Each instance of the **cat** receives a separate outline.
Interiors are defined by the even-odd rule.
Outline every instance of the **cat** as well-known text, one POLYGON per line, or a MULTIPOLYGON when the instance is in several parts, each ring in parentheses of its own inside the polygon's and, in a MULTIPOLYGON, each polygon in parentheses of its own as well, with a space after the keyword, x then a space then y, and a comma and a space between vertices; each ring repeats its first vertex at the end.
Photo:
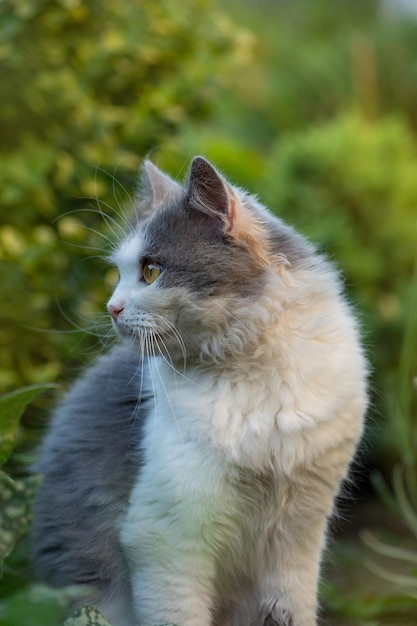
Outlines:
POLYGON ((58 407, 40 451, 37 471, 44 475, 34 505, 33 558, 39 576, 55 586, 73 584, 92 590, 91 600, 114 626, 132 626, 171 623, 181 626, 315 626, 318 619, 317 587, 328 519, 360 439, 367 402, 367 367, 354 315, 346 301, 338 272, 301 236, 262 206, 254 197, 229 183, 204 157, 194 157, 183 187, 147 160, 142 167, 142 192, 123 238, 110 257, 121 275, 107 306, 119 343, 96 361, 74 385, 58 407))

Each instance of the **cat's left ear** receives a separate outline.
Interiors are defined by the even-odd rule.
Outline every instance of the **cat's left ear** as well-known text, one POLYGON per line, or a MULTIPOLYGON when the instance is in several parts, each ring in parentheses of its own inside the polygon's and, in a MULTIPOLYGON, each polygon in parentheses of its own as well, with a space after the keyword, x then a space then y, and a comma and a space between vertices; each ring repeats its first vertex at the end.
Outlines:
POLYGON ((211 216, 219 218, 224 222, 226 231, 231 231, 233 227, 235 208, 235 204, 234 193, 231 187, 218 171, 205 159, 200 156, 196 156, 193 160, 190 167, 187 195, 189 206, 211 216))
POLYGON ((146 202, 148 206, 151 210, 155 210, 163 204, 171 201, 178 197, 181 191, 180 185, 154 165, 150 160, 146 159, 141 168, 140 178, 141 196, 142 202, 146 202))

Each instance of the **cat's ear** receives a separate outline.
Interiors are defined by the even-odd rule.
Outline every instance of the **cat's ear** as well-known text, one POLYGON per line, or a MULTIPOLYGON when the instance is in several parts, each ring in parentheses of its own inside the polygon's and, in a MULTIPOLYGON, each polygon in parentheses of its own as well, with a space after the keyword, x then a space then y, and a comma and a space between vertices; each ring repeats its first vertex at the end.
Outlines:
POLYGON ((198 210, 221 221, 224 233, 235 240, 246 246, 253 256, 261 266, 268 266, 270 262, 270 257, 267 238, 263 223, 255 213, 250 210, 242 194, 228 183, 218 171, 205 159, 201 157, 194 157, 190 169, 187 195, 188 203, 191 209, 198 210))
POLYGON ((148 210, 155 210, 163 204, 171 201, 178 197, 181 190, 180 185, 154 165, 151 161, 146 159, 141 167, 140 178, 140 190, 141 202, 148 204, 148 210))
POLYGON ((233 225, 234 208, 233 193, 232 189, 227 182, 221 175, 207 160, 200 156, 196 156, 193 160, 190 167, 187 195, 187 199, 190 207, 201 211, 209 215, 221 218, 225 225, 227 231, 231 230, 233 225))

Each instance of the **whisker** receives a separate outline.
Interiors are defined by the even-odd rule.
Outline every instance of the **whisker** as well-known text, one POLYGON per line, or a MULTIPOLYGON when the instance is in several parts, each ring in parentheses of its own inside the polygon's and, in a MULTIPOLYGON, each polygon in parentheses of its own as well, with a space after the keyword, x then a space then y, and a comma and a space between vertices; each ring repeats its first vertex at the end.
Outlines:
POLYGON ((43 328, 34 326, 27 324, 22 323, 20 326, 28 330, 38 333, 66 335, 67 333, 68 335, 75 334, 84 333, 84 329, 80 327, 72 329, 43 328))
MULTIPOLYGON (((151 365, 149 368, 149 375, 151 383, 152 389, 152 393, 154 401, 154 419, 153 428, 155 429, 157 426, 157 402, 156 389, 154 377, 154 369, 151 365)), ((155 355, 151 354, 149 343, 148 333, 144 332, 142 336, 143 336, 144 342, 143 341, 149 360, 153 365, 155 361, 155 355)))
POLYGON ((186 350, 184 341, 180 333, 173 323, 162 315, 153 312, 153 317, 159 320, 166 326, 166 330, 171 331, 173 335, 179 344, 184 362, 184 370, 186 366, 186 350))
MULTIPOLYGON (((79 324, 76 320, 71 318, 67 311, 65 311, 58 298, 56 300, 56 304, 62 317, 74 328, 71 330, 66 330, 61 332, 77 334, 80 333, 92 336, 98 339, 108 339, 115 336, 110 325, 109 328, 108 320, 108 316, 104 314, 97 314, 97 318, 96 320, 82 316, 80 313, 70 310, 71 313, 77 316, 79 320, 87 323, 90 327, 79 324), (100 327, 105 328, 106 332, 102 332, 100 327), (99 320, 99 316, 103 316, 103 318, 99 320)), ((51 332, 49 329, 44 332, 51 332)))
POLYGON ((143 386, 144 376, 144 356, 143 351, 142 342, 140 342, 141 350, 140 359, 138 364, 131 378, 126 385, 132 384, 135 379, 140 376, 138 393, 134 409, 133 410, 131 418, 131 433, 133 433, 135 426, 143 400, 143 392, 144 384, 143 386))
MULTIPOLYGON (((158 358, 154 359, 155 368, 157 372, 160 382, 166 398, 168 402, 171 412, 176 424, 181 441, 183 445, 185 444, 181 429, 173 406, 165 384, 162 376, 159 369, 158 362, 158 358)), ((156 340, 150 334, 150 336, 152 343, 156 340)))
POLYGON ((170 369, 177 375, 186 381, 193 385, 202 389, 203 387, 198 383, 185 375, 185 373, 178 370, 175 366, 172 360, 169 356, 169 353, 165 342, 162 337, 158 336, 158 340, 162 345, 164 349, 167 354, 167 356, 159 349, 159 355, 170 369))
MULTIPOLYGON (((99 170, 112 180, 112 186, 113 194, 119 211, 112 209, 118 216, 121 220, 124 226, 128 231, 133 232, 134 230, 131 221, 129 220, 119 199, 119 194, 116 190, 116 183, 123 192, 127 198, 131 206, 133 213, 136 208, 135 203, 133 198, 124 186, 116 176, 102 167, 97 165, 95 171, 95 180, 97 185, 97 174, 99 170)), ((123 230, 118 222, 116 225, 122 230, 124 236, 124 228, 123 230)), ((117 172, 117 165, 114 172, 117 172)), ((97 202, 101 201, 97 198, 96 198, 97 202)))
MULTIPOLYGON (((99 210, 93 212, 97 213, 102 219, 106 226, 110 231, 113 237, 113 238, 94 228, 90 226, 84 225, 84 229, 96 235, 102 239, 114 250, 118 243, 113 240, 114 237, 118 241, 125 236, 125 233, 116 220, 102 211, 103 210, 99 210), (119 233, 112 227, 115 225, 119 227, 120 231, 119 233)), ((107 205, 109 209, 113 210, 112 209, 111 205, 107 205)))
MULTIPOLYGON (((165 317, 156 313, 145 315, 142 319, 143 326, 139 326, 134 334, 136 341, 140 347, 143 360, 147 356, 152 359, 158 354, 168 367, 173 370, 176 374, 195 386, 200 386, 196 382, 185 375, 186 369, 186 349, 184 341, 181 334, 172 322, 165 317), (180 348, 182 356, 183 364, 182 372, 178 370, 173 361, 166 341, 161 333, 163 331, 170 333, 177 343, 180 348)), ((107 314, 103 313, 103 315, 107 321, 107 314)), ((103 338, 108 336, 102 333, 103 338)), ((110 336, 113 331, 110 330, 110 336)), ((84 319, 80 315, 80 319, 84 319)))
POLYGON ((122 191, 128 199, 130 204, 133 211, 135 211, 136 207, 134 199, 124 186, 119 179, 117 179, 115 175, 118 167, 119 167, 120 163, 115 167, 115 171, 112 177, 112 187, 114 196, 116 200, 120 215, 124 220, 126 225, 129 225, 129 221, 126 216, 124 210, 123 206, 121 204, 118 199, 118 193, 116 190, 115 182, 122 191))
MULTIPOLYGON (((51 222, 54 224, 65 217, 80 213, 92 213, 100 216, 115 238, 116 237, 119 241, 125 234, 116 220, 109 215, 105 214, 103 211, 91 208, 85 207, 78 209, 73 209, 62 214, 61 214, 51 222), (111 221, 120 228, 120 233, 116 233, 109 224, 108 221, 111 221)), ((87 224, 79 224, 83 229, 97 236, 101 239, 105 241, 107 245, 109 245, 111 249, 115 249, 117 243, 109 236, 87 224)), ((94 200, 90 196, 83 199, 94 200)), ((72 244, 72 242, 65 242, 76 246, 80 244, 72 244)), ((108 209, 113 210, 109 204, 108 209)))
POLYGON ((125 235, 125 229, 119 222, 121 217, 123 222, 125 218, 119 215, 113 206, 101 199, 97 198, 89 198, 90 200, 95 201, 98 207, 98 212, 101 216, 103 220, 106 225, 117 239, 123 238, 125 235), (106 212, 103 211, 102 206, 106 207, 107 209, 116 214, 119 220, 113 217, 106 212))
POLYGON ((105 256, 103 255, 103 247, 95 246, 84 244, 78 244, 61 238, 60 241, 71 247, 88 251, 89 250, 96 251, 100 251, 102 254, 93 256, 89 256, 88 259, 97 258, 105 258, 105 256))
POLYGON ((215 304, 221 309, 225 312, 233 319, 238 322, 242 321, 237 317, 237 316, 230 312, 230 310, 225 307, 218 302, 217 300, 213 299, 213 303, 215 304))
POLYGON ((120 160, 119 163, 115 166, 114 170, 114 174, 102 167, 103 166, 96 165, 95 170, 96 168, 96 178, 97 176, 97 171, 100 171, 112 179, 113 187, 115 182, 123 192, 128 199, 133 209, 135 208, 135 204, 133 196, 130 193, 117 177, 115 175, 120 165, 120 160))
MULTIPOLYGON (((78 199, 94 202, 98 208, 89 207, 85 207, 81 209, 77 209, 78 212, 89 212, 98 215, 115 238, 119 240, 125 236, 125 230, 119 222, 111 213, 115 214, 119 218, 121 217, 112 205, 100 198, 89 196, 85 196, 78 199), (109 212, 104 212, 103 207, 105 207, 109 212)), ((101 234, 98 231, 97 234, 101 234)))
POLYGON ((96 255, 90 255, 78 260, 79 263, 84 263, 93 260, 98 260, 106 264, 107 268, 109 266, 109 262, 111 259, 111 252, 107 252, 105 253, 103 252, 103 248, 99 249, 101 250, 102 254, 96 255))
POLYGON ((164 349, 164 352, 159 349, 159 355, 170 368, 179 376, 196 387, 203 388, 200 384, 185 375, 186 367, 186 351, 185 344, 176 326, 166 318, 158 314, 154 313, 151 315, 166 325, 166 330, 171 331, 174 337, 178 342, 182 352, 184 364, 182 373, 175 366, 170 356, 168 348, 164 339, 158 332, 158 327, 153 319, 149 319, 148 322, 150 324, 149 328, 158 336, 158 341, 164 349))

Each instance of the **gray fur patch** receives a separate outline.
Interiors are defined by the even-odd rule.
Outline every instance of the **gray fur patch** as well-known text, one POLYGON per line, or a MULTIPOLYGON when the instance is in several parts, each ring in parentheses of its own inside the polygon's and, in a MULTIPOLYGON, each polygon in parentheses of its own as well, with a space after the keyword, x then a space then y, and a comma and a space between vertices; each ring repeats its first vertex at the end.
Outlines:
MULTIPOLYGON (((137 207, 135 228, 144 230, 146 246, 141 257, 157 261, 168 270, 161 278, 160 287, 184 287, 204 298, 224 294, 246 297, 258 295, 264 285, 263 268, 253 256, 245 243, 230 236, 225 229, 228 198, 227 189, 232 190, 224 178, 204 158, 196 157, 192 163, 183 188, 149 162, 145 162, 142 171, 142 197, 137 207)), ((315 257, 315 248, 290 227, 267 211, 249 196, 240 196, 249 211, 264 227, 266 244, 272 257, 286 258, 291 265, 315 257)))
POLYGON ((185 287, 191 292, 203 297, 230 294, 245 297, 258 295, 264 285, 263 270, 243 244, 223 234, 223 222, 219 219, 187 206, 185 201, 165 208, 157 212, 145 227, 145 247, 142 255, 157 261, 167 269, 161 276, 160 287, 185 287))
POLYGON ((32 537, 34 563, 39 577, 54 585, 80 584, 103 588, 116 585, 123 576, 124 566, 116 536, 116 521, 124 509, 136 472, 141 462, 140 443, 142 425, 146 415, 147 392, 144 388, 140 396, 141 367, 138 356, 123 348, 116 348, 107 355, 99 359, 72 388, 58 409, 41 450, 40 460, 34 470, 45 475, 34 502, 34 521, 32 537))
POLYGON ((269 248, 272 254, 283 256, 287 259, 291 265, 297 265, 297 263, 315 258, 315 248, 306 239, 280 220, 271 216, 272 220, 267 224, 269 248))

